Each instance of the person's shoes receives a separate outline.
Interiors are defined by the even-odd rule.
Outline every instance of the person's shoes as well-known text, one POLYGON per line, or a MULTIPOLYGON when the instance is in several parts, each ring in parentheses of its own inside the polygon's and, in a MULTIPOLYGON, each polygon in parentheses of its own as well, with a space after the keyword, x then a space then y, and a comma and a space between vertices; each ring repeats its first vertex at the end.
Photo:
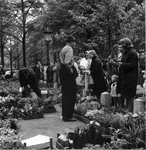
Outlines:
POLYGON ((68 122, 78 121, 76 119, 70 118, 63 118, 63 121, 68 122))

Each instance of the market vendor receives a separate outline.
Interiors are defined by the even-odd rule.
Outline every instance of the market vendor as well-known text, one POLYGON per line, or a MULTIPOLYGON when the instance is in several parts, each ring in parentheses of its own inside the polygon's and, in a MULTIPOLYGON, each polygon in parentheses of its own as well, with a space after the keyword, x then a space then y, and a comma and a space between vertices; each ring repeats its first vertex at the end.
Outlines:
POLYGON ((26 97, 29 96, 29 93, 31 89, 37 94, 37 96, 41 98, 42 97, 41 92, 39 88, 38 82, 35 72, 30 68, 21 68, 19 72, 19 81, 22 88, 22 97, 26 97))

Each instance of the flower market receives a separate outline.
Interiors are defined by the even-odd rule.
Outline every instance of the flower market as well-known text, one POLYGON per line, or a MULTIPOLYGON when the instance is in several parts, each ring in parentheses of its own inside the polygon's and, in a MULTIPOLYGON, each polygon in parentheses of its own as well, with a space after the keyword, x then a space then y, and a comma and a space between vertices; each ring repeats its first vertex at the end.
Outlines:
MULTIPOLYGON (((37 97, 32 91, 29 97, 23 98, 21 96, 20 87, 19 83, 17 79, 13 80, 1 80, 0 96, 1 126, 1 142, 0 147, 3 149, 28 149, 35 148, 37 149, 45 147, 53 149, 120 149, 145 149, 145 112, 140 103, 144 102, 144 95, 135 99, 134 106, 135 104, 139 107, 135 108, 134 113, 125 113, 121 110, 110 106, 108 96, 108 92, 103 92, 101 98, 101 104, 97 102, 96 96, 92 96, 88 89, 86 89, 88 82, 85 81, 85 85, 80 83, 79 86, 82 90, 78 90, 77 99, 74 110, 74 116, 78 121, 78 123, 75 123, 71 130, 67 124, 66 128, 54 133, 57 137, 50 137, 40 133, 34 136, 27 139, 23 139, 24 132, 22 135, 21 127, 19 123, 22 119, 26 121, 31 120, 31 124, 41 122, 47 117, 45 114, 51 115, 56 113, 61 106, 61 93, 59 87, 58 89, 54 83, 54 88, 50 88, 48 89, 45 82, 44 83, 40 82, 40 87, 42 95, 42 99, 37 97), (42 144, 36 142, 38 139, 42 139, 42 144)), ((60 113, 56 115, 62 124, 63 123, 60 118, 61 114, 60 113)), ((54 124, 54 126, 59 126, 59 124, 54 124)))
POLYGON ((89 150, 118 149, 122 150, 127 149, 146 150, 146 53, 145 46, 146 42, 145 37, 145 0, 1 0, 0 3, 0 150, 9 149, 33 150, 48 149, 56 150, 77 149, 89 150))

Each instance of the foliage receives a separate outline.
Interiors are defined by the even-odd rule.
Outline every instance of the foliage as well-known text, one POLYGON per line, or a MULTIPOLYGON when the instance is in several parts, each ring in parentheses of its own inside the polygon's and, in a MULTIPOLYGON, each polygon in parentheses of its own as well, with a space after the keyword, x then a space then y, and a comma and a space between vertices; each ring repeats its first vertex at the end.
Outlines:
POLYGON ((21 140, 21 136, 16 134, 15 132, 16 131, 8 128, 0 128, 0 148, 3 149, 20 149, 25 148, 23 144, 21 142, 22 138, 21 140))
POLYGON ((139 148, 144 147, 146 146, 145 143, 145 133, 146 129, 145 124, 145 114, 139 114, 135 117, 134 118, 132 114, 128 114, 130 115, 128 116, 124 126, 122 129, 121 134, 122 137, 126 139, 129 143, 130 148, 139 148))
MULTIPOLYGON (((102 136, 100 139, 104 138, 103 139, 103 144, 99 144, 101 145, 97 148, 110 149, 133 149, 137 148, 137 149, 141 148, 145 148, 145 133, 146 129, 145 124, 145 114, 141 113, 134 115, 130 113, 125 114, 124 115, 122 111, 114 109, 112 106, 111 109, 107 109, 106 107, 102 107, 102 109, 87 109, 87 106, 89 105, 85 105, 86 101, 86 99, 84 102, 84 98, 85 97, 81 98, 80 104, 78 108, 78 112, 82 115, 90 120, 94 120, 94 122, 97 121, 100 125, 101 127, 106 129, 108 130, 103 130, 102 136), (86 111, 86 115, 85 113, 86 111)), ((89 143, 93 144, 93 140, 92 142, 90 141, 89 143)), ((95 133, 95 128, 94 131, 93 133, 95 133)), ((94 134, 92 134, 93 137, 94 134)))
POLYGON ((145 27, 144 29, 145 20, 144 22, 145 18, 144 16, 145 12, 145 2, 141 3, 141 5, 139 5, 135 2, 131 2, 132 8, 128 11, 127 12, 126 16, 124 18, 123 22, 121 24, 121 28, 122 32, 121 33, 122 37, 126 37, 125 36, 130 38, 133 42, 136 50, 141 48, 140 47, 140 46, 143 41, 145 41, 144 35, 145 27))
POLYGON ((82 116, 84 116, 88 110, 93 110, 97 108, 98 107, 98 103, 96 102, 96 98, 93 96, 87 96, 85 97, 81 97, 77 104, 76 104, 75 108, 75 112, 81 115, 82 116))
POLYGON ((111 130, 112 135, 109 136, 107 136, 111 138, 111 143, 109 144, 105 143, 103 146, 105 147, 103 148, 110 148, 115 149, 120 148, 127 149, 140 148, 144 148, 145 146, 145 131, 146 131, 144 114, 138 114, 135 116, 134 116, 130 113, 126 115, 120 114, 121 113, 112 114, 108 114, 102 110, 92 110, 88 112, 87 112, 85 116, 90 119, 95 120, 103 127, 108 128, 111 130))
POLYGON ((42 106, 43 108, 41 109, 45 110, 49 110, 47 109, 52 108, 53 104, 53 96, 49 96, 47 100, 45 100, 42 102, 42 106))
POLYGON ((22 139, 22 135, 17 134, 19 133, 19 131, 20 127, 19 127, 17 123, 18 123, 16 119, 9 119, 5 120, 0 120, 0 149, 20 149, 20 148, 22 149, 27 148, 21 143, 22 139))
POLYGON ((38 99, 27 98, 26 100, 26 98, 22 100, 24 101, 22 102, 23 104, 22 103, 23 107, 21 108, 20 109, 21 115, 24 116, 29 116, 33 114, 38 114, 42 113, 42 108, 43 110, 41 103, 42 102, 38 99))
POLYGON ((10 96, 14 97, 15 96, 19 97, 20 95, 19 91, 20 83, 17 81, 9 81, 1 80, 0 82, 1 86, 0 89, 0 93, 4 92, 2 93, 4 94, 5 93, 6 96, 4 97, 8 96, 9 93, 9 97, 10 96))
POLYGON ((76 38, 75 55, 76 55, 89 49, 95 49, 98 54, 103 58, 107 57, 111 51, 114 44, 121 38, 126 36, 130 38, 134 42, 135 49, 139 49, 145 38, 144 32, 145 28, 145 2, 141 0, 140 1, 136 0, 95 0, 71 0, 73 1, 63 0, 50 1, 32 0, 33 1, 27 0, 18 1, 12 0, 13 1, 6 0, 0 5, 2 11, 2 17, 0 23, 2 40, 3 44, 2 49, 4 49, 6 42, 8 45, 9 38, 11 37, 13 41, 14 45, 12 49, 18 54, 13 56, 15 61, 19 64, 19 60, 21 64, 22 63, 21 59, 26 57, 29 63, 35 63, 39 60, 42 64, 46 58, 45 51, 46 47, 45 43, 43 39, 43 32, 46 28, 50 28, 53 32, 52 40, 49 49, 51 54, 58 53, 65 43, 65 39, 68 34, 73 34, 76 38), (21 47, 23 47, 23 54, 22 51, 21 47))

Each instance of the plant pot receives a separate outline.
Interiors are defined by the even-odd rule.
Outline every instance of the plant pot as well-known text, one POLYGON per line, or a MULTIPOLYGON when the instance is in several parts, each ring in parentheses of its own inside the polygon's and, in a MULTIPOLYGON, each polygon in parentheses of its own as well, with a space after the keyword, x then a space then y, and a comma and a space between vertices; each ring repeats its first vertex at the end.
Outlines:
POLYGON ((21 117, 25 120, 35 119, 44 118, 44 114, 42 113, 38 114, 33 114, 29 116, 23 116, 21 117))
POLYGON ((87 124, 91 123, 90 122, 90 120, 75 113, 74 112, 73 117, 81 121, 82 122, 86 123, 87 124))

